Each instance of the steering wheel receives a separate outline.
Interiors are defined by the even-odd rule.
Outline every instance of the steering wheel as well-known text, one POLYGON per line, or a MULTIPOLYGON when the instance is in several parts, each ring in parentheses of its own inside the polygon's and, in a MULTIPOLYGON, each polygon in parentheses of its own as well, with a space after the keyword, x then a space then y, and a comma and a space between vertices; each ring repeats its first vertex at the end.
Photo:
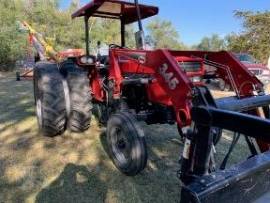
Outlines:
POLYGON ((109 47, 111 49, 123 49, 123 47, 119 45, 115 44, 110 44, 109 47))

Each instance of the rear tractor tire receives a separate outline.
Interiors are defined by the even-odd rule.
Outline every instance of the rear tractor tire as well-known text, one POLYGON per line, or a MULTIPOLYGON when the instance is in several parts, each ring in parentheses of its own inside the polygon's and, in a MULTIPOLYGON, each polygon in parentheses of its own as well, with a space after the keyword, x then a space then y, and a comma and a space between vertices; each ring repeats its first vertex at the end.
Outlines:
POLYGON ((108 115, 107 108, 106 104, 100 103, 95 103, 93 106, 93 114, 98 122, 99 125, 102 126, 106 126, 108 119, 108 115))
POLYGON ((88 76, 88 72, 82 69, 71 62, 67 62, 64 69, 67 70, 66 80, 69 88, 69 100, 70 104, 68 120, 68 126, 70 130, 74 132, 81 133, 87 130, 90 126, 91 119, 92 113, 92 99, 89 80, 88 76))
POLYGON ((131 114, 124 112, 123 112, 112 115, 110 118, 107 125, 107 139, 109 154, 113 161, 116 167, 123 173, 129 176, 134 176, 141 172, 146 166, 147 162, 147 151, 146 144, 143 131, 138 124, 135 118, 131 114))
POLYGON ((57 65, 54 63, 45 62, 41 62, 36 64, 34 71, 34 93, 36 108, 36 112, 38 123, 39 128, 41 132, 44 136, 53 137, 60 134, 64 133, 66 126, 66 118, 67 114, 66 109, 65 92, 63 84, 63 78, 58 69, 57 65))

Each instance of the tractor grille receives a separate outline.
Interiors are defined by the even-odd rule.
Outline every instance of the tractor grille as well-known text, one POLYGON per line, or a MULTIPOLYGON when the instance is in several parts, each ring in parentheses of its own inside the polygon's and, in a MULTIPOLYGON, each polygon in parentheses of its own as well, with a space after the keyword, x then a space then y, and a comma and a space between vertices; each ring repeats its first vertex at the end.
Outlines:
POLYGON ((178 62, 179 65, 182 70, 188 73, 195 72, 197 72, 201 70, 201 66, 202 66, 201 62, 178 62))

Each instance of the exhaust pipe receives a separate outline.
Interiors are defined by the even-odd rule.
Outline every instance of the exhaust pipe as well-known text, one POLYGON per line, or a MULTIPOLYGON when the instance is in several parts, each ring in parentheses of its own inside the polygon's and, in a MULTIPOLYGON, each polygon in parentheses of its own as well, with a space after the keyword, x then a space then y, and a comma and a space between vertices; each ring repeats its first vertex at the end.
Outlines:
POLYGON ((145 43, 145 37, 142 23, 141 18, 140 6, 139 5, 138 0, 135 0, 135 4, 137 12, 138 22, 139 31, 135 33, 136 45, 137 49, 141 49, 144 50, 146 46, 145 43))

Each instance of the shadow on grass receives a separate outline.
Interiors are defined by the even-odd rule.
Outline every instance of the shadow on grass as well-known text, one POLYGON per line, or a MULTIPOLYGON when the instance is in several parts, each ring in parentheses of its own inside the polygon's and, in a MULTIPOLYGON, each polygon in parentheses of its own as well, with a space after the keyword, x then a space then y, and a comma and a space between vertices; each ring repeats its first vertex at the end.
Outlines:
MULTIPOLYGON (((142 127, 145 131, 149 157, 148 164, 145 170, 140 174, 135 177, 128 177, 120 173, 113 165, 108 156, 106 143, 105 132, 101 130, 101 135, 97 139, 91 136, 74 137, 49 139, 40 137, 33 131, 35 122, 26 127, 25 119, 34 116, 34 103, 32 81, 26 81, 16 82, 11 79, 0 80, 1 87, 4 87, 0 91, 0 137, 3 141, 2 150, 6 151, 2 158, 4 163, 0 173, 0 193, 5 195, 0 197, 0 201, 14 201, 24 202, 30 197, 37 202, 109 202, 109 203, 120 202, 130 203, 136 202, 178 202, 180 197, 180 182, 175 175, 179 167, 178 162, 180 149, 179 144, 173 141, 178 140, 177 129, 173 126, 166 126, 162 125, 148 126, 142 123, 142 127), (12 178, 14 173, 17 173, 17 178, 12 178), (8 156, 12 156, 12 161, 8 160, 8 156), (51 182, 50 178, 57 177, 51 182)), ((93 128, 87 132, 95 135, 93 128)))
POLYGON ((83 202, 103 202, 103 199, 106 193, 106 184, 102 181, 93 173, 91 173, 87 167, 73 164, 67 164, 60 176, 47 187, 38 194, 36 198, 36 203, 53 202, 74 202, 78 203, 83 202))
MULTIPOLYGON (((178 150, 179 152, 179 144, 175 145, 170 141, 175 138, 175 135, 165 137, 165 135, 161 141, 155 140, 161 138, 157 134, 161 128, 153 127, 157 130, 150 129, 146 129, 146 133, 151 132, 157 136, 147 140, 148 144, 149 160, 146 169, 135 177, 130 177, 126 176, 117 170, 113 165, 111 160, 109 159, 105 131, 100 132, 98 148, 95 150, 98 162, 86 164, 68 163, 64 168, 60 175, 52 182, 40 191, 36 197, 36 203, 47 202, 93 202, 97 203, 106 202, 110 203, 123 202, 127 203, 148 202, 179 202, 180 196, 180 182, 176 176, 176 170, 178 170, 179 166, 177 162, 179 157, 178 150)), ((174 132, 175 128, 172 129, 174 132)), ((79 153, 84 153, 80 151, 79 153)))
POLYGON ((14 78, 0 78, 0 85, 1 86, 0 93, 0 134, 10 127, 13 126, 27 118, 35 115, 34 107, 33 88, 33 81, 26 81, 16 82, 14 78))
MULTIPOLYGON (((133 191, 132 193, 128 192, 126 193, 132 195, 136 194, 136 196, 127 197, 128 200, 122 199, 122 202, 180 202, 180 189, 181 185, 180 181, 177 177, 177 172, 181 166, 178 163, 180 151, 183 146, 175 126, 165 125, 158 125, 148 126, 145 124, 141 123, 141 127, 145 132, 147 146, 148 156, 148 162, 146 167, 141 173, 136 176, 132 177, 128 177, 122 174, 117 170, 115 173, 121 174, 120 179, 128 185, 130 185, 133 191), (131 198, 134 201, 130 201, 131 198), (166 132, 164 129, 165 126, 166 132)), ((104 150, 110 157, 106 139, 106 133, 107 132, 103 131, 100 136, 100 141, 104 150)))
POLYGON ((62 136, 52 139, 40 137, 36 131, 36 122, 32 122, 28 123, 28 118, 34 116, 34 101, 31 81, 23 81, 18 83, 8 80, 0 80, 1 89, 0 92, 0 143, 1 152, 0 157, 0 202, 24 202, 31 198, 29 202, 110 202, 108 203, 121 202, 129 203, 138 202, 179 202, 181 182, 177 179, 176 173, 179 168, 178 160, 183 146, 181 142, 175 126, 161 125, 148 126, 144 124, 141 125, 145 132, 149 158, 146 169, 141 173, 135 177, 128 177, 120 173, 113 165, 107 154, 108 150, 106 144, 105 131, 100 131, 99 127, 94 125, 85 134, 76 136, 68 135, 62 136))

